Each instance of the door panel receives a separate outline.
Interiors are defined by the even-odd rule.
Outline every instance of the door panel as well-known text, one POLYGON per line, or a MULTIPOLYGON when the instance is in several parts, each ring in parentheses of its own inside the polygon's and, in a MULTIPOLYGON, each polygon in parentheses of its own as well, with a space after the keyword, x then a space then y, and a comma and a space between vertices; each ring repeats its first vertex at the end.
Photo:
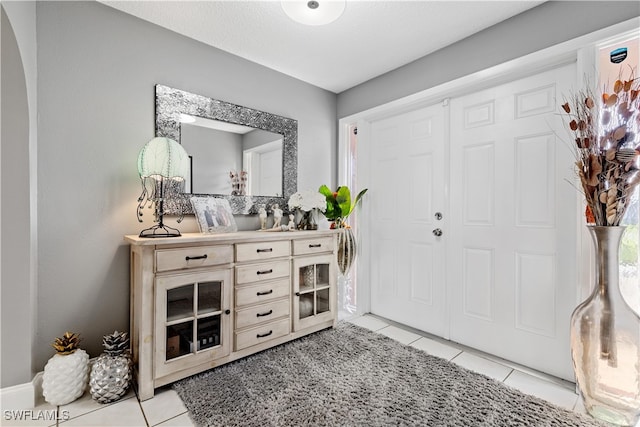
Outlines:
POLYGON ((445 252, 442 239, 434 236, 431 230, 444 227, 444 220, 435 220, 436 211, 444 212, 444 109, 440 104, 375 122, 371 124, 371 190, 368 195, 371 206, 371 252, 373 261, 371 274, 372 288, 371 308, 373 313, 442 336, 448 336, 448 325, 445 317, 446 309, 444 271, 444 260, 445 252))
POLYGON ((255 194, 262 195, 280 195, 282 192, 282 148, 271 151, 265 152, 259 154, 259 169, 260 173, 259 178, 257 181, 259 188, 255 194))
POLYGON ((576 301, 576 231, 577 194, 571 183, 574 182, 572 152, 559 136, 564 134, 557 109, 575 77, 575 68, 573 64, 451 100, 450 196, 451 210, 447 260, 447 276, 451 294, 451 339, 464 344, 566 379, 573 379, 569 348, 569 318, 576 301))

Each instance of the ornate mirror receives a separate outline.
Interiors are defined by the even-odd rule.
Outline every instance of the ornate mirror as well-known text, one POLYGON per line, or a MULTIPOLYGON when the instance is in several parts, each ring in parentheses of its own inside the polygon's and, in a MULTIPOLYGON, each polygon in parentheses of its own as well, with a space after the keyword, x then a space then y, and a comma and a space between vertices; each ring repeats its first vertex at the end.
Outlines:
POLYGON ((234 214, 255 214, 263 203, 268 208, 275 204, 285 208, 288 198, 297 190, 297 121, 292 119, 210 98, 161 85, 156 85, 156 136, 168 137, 182 144, 189 155, 191 168, 190 176, 186 177, 186 191, 176 200, 167 201, 169 213, 193 213, 189 198, 194 195, 224 198, 229 201, 234 214))

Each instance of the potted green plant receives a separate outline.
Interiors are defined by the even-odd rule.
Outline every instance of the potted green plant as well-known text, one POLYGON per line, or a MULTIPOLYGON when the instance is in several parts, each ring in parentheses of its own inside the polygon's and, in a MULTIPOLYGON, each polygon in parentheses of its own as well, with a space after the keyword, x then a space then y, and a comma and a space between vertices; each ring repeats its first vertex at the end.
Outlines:
POLYGON ((369 189, 364 189, 358 193, 354 200, 352 201, 350 189, 346 186, 339 186, 335 192, 331 190, 326 185, 322 185, 319 189, 320 193, 326 197, 326 209, 324 214, 327 219, 333 222, 332 228, 349 228, 345 221, 348 216, 352 214, 362 197, 367 191, 369 189))
POLYGON ((325 196, 326 202, 326 208, 324 214, 327 219, 332 222, 331 228, 339 229, 337 258, 338 266, 342 274, 346 275, 351 267, 355 259, 357 250, 356 241, 350 226, 346 223, 346 219, 351 215, 367 190, 368 189, 361 190, 352 201, 350 189, 346 186, 339 186, 336 191, 332 191, 328 186, 322 185, 319 189, 320 193, 325 196))

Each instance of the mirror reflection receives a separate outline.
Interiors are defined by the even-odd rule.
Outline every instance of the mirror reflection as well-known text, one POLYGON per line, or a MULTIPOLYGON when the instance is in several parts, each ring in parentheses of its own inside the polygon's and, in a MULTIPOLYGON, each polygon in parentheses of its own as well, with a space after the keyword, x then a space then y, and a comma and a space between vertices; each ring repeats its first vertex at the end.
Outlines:
POLYGON ((283 139, 282 135, 257 128, 182 114, 180 118, 181 124, 181 143, 189 154, 191 162, 191 173, 186 185, 185 192, 199 194, 215 194, 241 196, 249 195, 282 197, 283 193, 283 139))
POLYGON ((158 84, 155 88, 156 96, 156 136, 166 137, 183 144, 191 159, 192 168, 189 174, 187 192, 164 201, 165 213, 182 215, 193 212, 190 200, 192 194, 227 199, 234 214, 257 214, 261 206, 285 206, 288 198, 297 191, 297 121, 293 119, 158 84))

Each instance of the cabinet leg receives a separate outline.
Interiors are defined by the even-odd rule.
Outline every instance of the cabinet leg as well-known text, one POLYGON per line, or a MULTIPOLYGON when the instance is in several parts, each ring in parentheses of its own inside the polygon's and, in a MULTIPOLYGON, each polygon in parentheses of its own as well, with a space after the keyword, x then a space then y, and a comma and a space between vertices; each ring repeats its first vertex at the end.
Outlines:
POLYGON ((147 384, 144 386, 140 384, 138 386, 138 396, 140 401, 144 401, 150 399, 154 397, 154 389, 152 384, 147 384))

